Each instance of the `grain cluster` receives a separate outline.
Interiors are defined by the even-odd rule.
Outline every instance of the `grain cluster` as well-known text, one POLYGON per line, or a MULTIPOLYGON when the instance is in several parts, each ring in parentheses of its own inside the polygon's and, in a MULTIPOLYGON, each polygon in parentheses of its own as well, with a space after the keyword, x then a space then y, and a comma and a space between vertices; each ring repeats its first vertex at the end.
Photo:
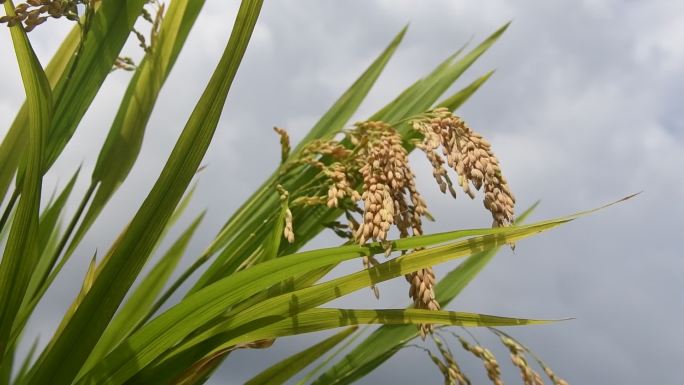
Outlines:
POLYGON ((471 344, 466 340, 460 336, 457 336, 463 348, 482 361, 488 377, 493 385, 505 385, 501 377, 501 372, 499 364, 492 352, 490 350, 479 345, 471 344))
MULTIPOLYGON (((429 215, 426 201, 417 188, 415 175, 409 163, 407 147, 403 137, 395 126, 383 121, 364 121, 347 130, 343 139, 317 139, 307 144, 299 156, 284 163, 282 173, 301 172, 300 166, 309 166, 318 170, 318 176, 326 187, 324 196, 304 194, 295 198, 293 202, 310 205, 324 204, 329 208, 343 209, 347 220, 347 225, 337 224, 331 227, 338 234, 348 235, 350 241, 362 245, 368 242, 378 242, 385 245, 386 257, 391 254, 390 233, 395 231, 399 238, 423 235, 423 219, 429 215)), ((513 221, 515 200, 489 143, 480 135, 467 126, 464 121, 445 109, 437 109, 408 120, 409 126, 422 137, 413 143, 425 154, 433 169, 433 175, 442 192, 448 191, 455 197, 456 193, 447 168, 456 174, 459 186, 471 198, 475 197, 475 191, 482 189, 485 207, 491 212, 495 226, 507 226, 513 221)), ((435 293, 435 271, 429 267, 406 275, 409 286, 409 295, 416 309, 440 310, 435 293)), ((285 130, 277 128, 284 160, 289 152, 289 138, 285 130)), ((379 263, 375 258, 367 256, 363 258, 363 268, 369 268, 379 263)), ((420 332, 423 339, 431 330, 431 325, 420 325, 420 332)), ((374 294, 378 295, 378 289, 373 287, 374 294)))
POLYGON ((502 343, 509 349, 510 353, 511 363, 519 369, 524 385, 545 385, 539 373, 532 369, 525 358, 524 352, 524 348, 512 339, 505 336, 501 336, 502 343))
POLYGON ((413 120, 412 124, 414 129, 423 135, 423 139, 417 143, 417 147, 425 153, 433 168, 433 175, 443 193, 448 190, 455 198, 456 194, 445 168, 445 164, 457 173, 458 184, 469 197, 474 198, 476 193, 472 190, 483 190, 484 196, 484 206, 491 212, 495 226, 504 226, 510 224, 514 218, 514 211, 515 199, 502 172, 498 159, 493 153, 490 143, 479 134, 475 132, 460 118, 443 109, 437 109, 432 112, 431 117, 413 120))
MULTIPOLYGON (((24 3, 19 3, 14 10, 15 16, 4 16, 0 17, 0 23, 6 23, 9 28, 20 24, 24 26, 25 31, 29 32, 39 25, 45 22, 50 17, 57 19, 64 18, 74 21, 79 21, 78 5, 88 5, 89 0, 28 0, 24 3)), ((0 0, 0 4, 5 2, 5 0, 0 0)))
POLYGON ((445 384, 454 385, 470 385, 471 381, 464 375, 453 354, 444 341, 434 334, 431 334, 432 339, 444 359, 444 363, 446 368, 446 372, 442 371, 445 379, 445 384))

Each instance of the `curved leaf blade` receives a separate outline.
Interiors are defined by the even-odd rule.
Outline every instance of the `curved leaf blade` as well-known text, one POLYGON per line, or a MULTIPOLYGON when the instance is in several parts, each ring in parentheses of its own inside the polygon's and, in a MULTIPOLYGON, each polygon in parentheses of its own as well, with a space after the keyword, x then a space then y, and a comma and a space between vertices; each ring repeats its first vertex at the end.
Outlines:
POLYGON ((231 35, 222 57, 208 85, 190 117, 157 181, 126 230, 105 257, 106 261, 92 286, 62 333, 55 337, 30 374, 29 384, 36 385, 48 383, 70 383, 75 377, 107 326, 126 293, 139 273, 200 164, 216 128, 231 85, 246 49, 262 5, 262 0, 243 0, 231 35))
MULTIPOLYGON (((305 143, 311 140, 333 135, 344 126, 363 101, 393 55, 404 37, 407 28, 406 27, 399 32, 385 49, 355 82, 333 105, 314 126, 309 133, 290 154, 290 158, 301 152, 305 143)), ((226 246, 231 240, 240 239, 243 235, 253 233, 253 228, 247 225, 248 222, 257 223, 262 223, 263 219, 259 214, 268 213, 279 204, 277 197, 272 196, 272 188, 276 175, 274 174, 264 183, 254 195, 237 210, 223 227, 212 243, 203 255, 212 255, 226 246), (268 204, 264 204, 264 200, 268 201, 268 204)), ((193 286, 189 293, 194 292, 219 278, 219 274, 232 253, 224 252, 219 255, 193 286)))
MULTIPOLYGON (((3 200, 18 166, 21 155, 26 150, 27 133, 24 129, 28 124, 28 106, 26 101, 21 107, 7 133, 0 144, 0 201, 3 200)), ((72 57, 75 53, 78 47, 81 33, 79 27, 75 26, 66 37, 45 69, 45 72, 51 87, 55 87, 59 80, 64 74, 72 57)))
POLYGON ((126 178, 138 158, 148 122, 150 118, 160 92, 203 5, 205 0, 173 0, 170 4, 161 24, 159 34, 150 50, 141 61, 128 85, 122 101, 99 154, 92 176, 92 184, 99 184, 95 195, 66 252, 67 257, 73 252, 109 200, 126 178))
POLYGON ((429 324, 471 327, 516 326, 551 323, 559 320, 539 320, 496 316, 472 313, 447 311, 434 311, 419 309, 391 309, 369 310, 341 309, 320 309, 316 308, 299 313, 296 317, 289 318, 239 336, 225 343, 225 345, 233 345, 251 341, 309 333, 346 326, 366 324, 396 325, 417 324, 429 324))
POLYGON ((246 382, 245 385, 278 385, 283 384, 303 369, 312 363, 338 344, 344 340, 356 330, 356 327, 351 327, 341 331, 334 335, 316 344, 273 365, 246 382))
POLYGON ((203 212, 188 227, 161 258, 133 292, 106 329, 88 358, 83 370, 87 370, 92 364, 100 359, 136 328, 147 312, 179 262, 197 228, 204 217, 203 212))
MULTIPOLYGON (((44 71, 37 58, 22 26, 17 25, 10 28, 12 38, 27 99, 28 123, 28 147, 23 161, 26 173, 21 186, 22 194, 16 210, 0 266, 0 340, 0 362, 8 346, 12 326, 25 295, 32 274, 38 261, 38 228, 42 178, 41 167, 45 151, 44 140, 52 119, 52 96, 50 86, 44 71)), ((6 1, 4 5, 7 15, 14 16, 14 7, 12 1, 6 1)))
MULTIPOLYGON (((360 253, 368 252, 368 247, 346 246, 338 249, 357 250, 339 254, 329 254, 329 250, 302 253, 265 262, 225 278, 191 295, 149 323, 132 335, 97 365, 82 379, 82 383, 109 381, 120 383, 134 375, 140 367, 148 364, 195 330, 225 312, 230 306, 299 272, 310 270, 358 257, 360 253)), ((532 227, 487 229, 482 231, 495 231, 498 235, 486 235, 439 247, 409 254, 387 262, 367 271, 363 271, 318 285, 268 299, 240 313, 228 321, 199 335, 189 342, 187 346, 224 332, 230 334, 247 332, 240 326, 258 328, 266 325, 245 325, 257 317, 261 318, 270 315, 289 314, 293 300, 299 311, 303 311, 374 283, 389 279, 423 267, 437 264, 446 260, 464 256, 474 252, 479 248, 492 247, 500 243, 515 241, 566 222, 562 220, 532 227)), ((378 247, 377 253, 382 252, 382 248, 378 247)))

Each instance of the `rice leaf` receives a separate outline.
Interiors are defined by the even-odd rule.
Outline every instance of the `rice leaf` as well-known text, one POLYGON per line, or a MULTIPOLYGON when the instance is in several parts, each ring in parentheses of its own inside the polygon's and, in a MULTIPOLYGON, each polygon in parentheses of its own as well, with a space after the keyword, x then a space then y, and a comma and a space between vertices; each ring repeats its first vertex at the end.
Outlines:
POLYGON ((130 333, 143 318, 175 269, 197 228, 201 222, 205 213, 201 213, 187 228, 160 259, 129 297, 106 329, 84 365, 85 369, 100 359, 130 333))
POLYGON ((435 311, 419 309, 392 309, 370 310, 338 309, 323 309, 315 308, 300 313, 294 317, 270 324, 266 327, 243 334, 225 343, 225 345, 233 345, 257 340, 287 336, 320 331, 345 326, 368 324, 395 325, 418 324, 428 323, 428 324, 470 327, 507 326, 518 326, 550 323, 558 320, 540 320, 504 317, 472 313, 447 311, 435 311))
POLYGON ((203 5, 205 0, 174 0, 170 4, 161 24, 159 35, 138 66, 127 88, 119 108, 97 160, 92 176, 91 183, 98 186, 94 197, 66 252, 67 259, 73 252, 111 197, 126 178, 138 158, 145 132, 146 127, 160 92, 203 5))
MULTIPOLYGON (((302 253, 265 262, 227 277, 191 295, 148 323, 124 341, 78 382, 82 383, 103 382, 121 383, 135 374, 141 366, 145 366, 199 327, 220 315, 232 305, 297 273, 341 262, 369 251, 369 247, 345 246, 338 249, 351 251, 337 253, 329 249, 302 253)), ((474 253, 481 249, 523 238, 567 222, 563 220, 530 227, 488 229, 499 234, 475 237, 448 245, 413 253, 387 262, 369 270, 363 271, 318 285, 268 299, 238 314, 229 322, 225 322, 200 334, 189 341, 187 347, 223 332, 239 335, 249 331, 239 327, 262 327, 267 325, 249 325, 251 320, 271 316, 271 322, 276 322, 278 317, 309 309, 351 292, 378 282, 392 278, 420 268, 474 253)), ((384 249, 376 244, 376 252, 381 253, 384 249)))
POLYGON ((478 78, 467 86, 452 95, 443 101, 438 103, 438 107, 443 107, 449 109, 450 111, 454 111, 457 109, 467 100, 493 75, 495 71, 493 70, 478 78))
POLYGON ((253 306, 248 309, 225 320, 219 325, 203 332, 185 344, 190 345, 194 342, 214 336, 220 333, 238 333, 243 334, 252 330, 254 319, 267 320, 273 323, 273 317, 279 317, 283 315, 294 316, 300 312, 328 302, 352 292, 423 268, 441 263, 451 259, 460 258, 495 247, 502 244, 512 242, 551 228, 566 222, 559 222, 529 229, 501 233, 497 235, 491 235, 475 237, 462 241, 430 249, 418 251, 386 262, 365 270, 323 283, 273 297, 253 306))
MULTIPOLYGON (((398 351, 409 341, 417 337, 418 333, 416 328, 412 326, 394 326, 383 326, 377 329, 341 359, 315 380, 311 385, 333 385, 349 384, 368 374, 394 355, 398 351)), ((472 255, 438 282, 435 291, 438 302, 444 306, 451 302, 499 251, 501 247, 497 247, 490 250, 472 255)), ((534 210, 538 206, 538 201, 518 217, 516 224, 522 223, 534 210)))
MULTIPOLYGON (((59 230, 58 221, 61 216, 67 201, 71 193, 80 172, 80 167, 79 167, 57 198, 41 215, 39 222, 39 237, 38 241, 40 258, 31 279, 27 292, 28 294, 26 299, 32 299, 36 293, 40 284, 46 277, 51 267, 50 262, 50 249, 56 246, 56 241, 59 237, 59 230), (52 247, 48 247, 48 241, 52 241, 52 247)), ((25 308, 26 303, 21 307, 25 308)))
MULTIPOLYGON (((471 313, 443 311, 433 311, 418 309, 393 309, 371 310, 339 309, 326 309, 317 308, 300 312, 296 317, 286 318, 250 332, 242 334, 226 341, 213 351, 208 353, 206 357, 214 357, 218 354, 224 354, 237 346, 254 341, 267 340, 283 337, 327 330, 347 326, 353 326, 365 324, 402 325, 410 324, 411 328, 415 329, 414 324, 428 323, 438 325, 473 327, 485 327, 493 325, 504 326, 516 326, 545 324, 556 320, 538 320, 503 317, 471 313)), ((205 358, 197 358, 209 347, 212 340, 207 344, 199 345, 155 366, 148 367, 128 383, 162 384, 170 382, 182 368, 187 367, 187 362, 196 358, 201 362, 205 358)), ((218 340, 226 337, 221 335, 213 339, 218 340)), ((272 382, 278 384, 283 382, 277 381, 272 382)), ((291 376, 286 371, 285 375, 291 376)))
POLYGON ((14 384, 21 384, 25 377, 29 369, 36 352, 39 341, 39 338, 36 338, 32 344, 27 354, 24 359, 22 364, 17 373, 14 380, 14 384))
POLYGON ((231 85, 248 44, 262 5, 261 0, 244 0, 241 4, 230 38, 220 61, 205 91, 199 100, 156 183, 127 228, 107 254, 106 261, 92 287, 63 331, 53 339, 50 349, 45 351, 30 374, 29 384, 68 383, 72 381, 104 331, 126 293, 139 273, 199 166, 213 136, 231 85))
POLYGON ((281 199, 281 207, 278 215, 275 220, 270 237, 266 239, 265 252, 264 260, 268 260, 276 258, 281 245, 281 241, 284 237, 283 233, 286 217, 289 210, 288 201, 281 199))
POLYGON ((345 329, 322 341, 273 365, 246 382, 245 385, 278 385, 283 384, 306 367, 321 357, 327 352, 338 344, 343 341, 356 330, 356 326, 345 329))
MULTIPOLYGON (((27 133, 24 129, 28 124, 28 106, 26 101, 21 107, 7 133, 0 144, 0 201, 4 200, 5 197, 17 168, 22 154, 26 148, 27 133)), ((51 87, 54 88, 59 80, 64 74, 72 57, 78 48, 81 34, 79 26, 75 26, 69 33, 61 44, 45 69, 46 76, 51 87)))
MULTIPOLYGON (((50 87, 44 71, 40 64, 22 27, 14 26, 10 30, 27 99, 28 123, 28 145, 23 161, 26 172, 21 185, 22 194, 16 210, 0 266, 0 330, 0 362, 4 361, 3 356, 8 347, 11 330, 20 306, 24 298, 32 274, 38 261, 38 229, 42 179, 41 166, 45 149, 44 140, 52 118, 52 97, 50 87)), ((14 16, 14 7, 11 1, 6 1, 4 4, 6 15, 14 16)))
POLYGON ((73 68, 69 69, 68 76, 62 76, 55 89, 55 95, 54 120, 48 138, 43 170, 47 171, 60 154, 72 136, 81 120, 111 69, 129 35, 132 28, 146 2, 145 0, 123 0, 114 2, 108 1, 102 1, 93 16, 85 33, 86 37, 73 60, 73 68))
MULTIPOLYGON (((291 158, 302 151, 304 144, 311 140, 335 134, 345 125, 364 99, 403 39, 407 28, 406 27, 399 32, 385 49, 353 84, 333 105, 321 118, 297 147, 290 154, 291 158)), ((237 239, 245 239, 244 235, 252 233, 254 224, 262 224, 265 218, 261 215, 265 213, 271 213, 274 207, 279 204, 277 197, 272 196, 273 183, 277 175, 273 174, 259 189, 256 193, 237 210, 223 227, 212 243, 203 254, 202 260, 206 260, 211 255, 224 248, 229 241, 237 239)), ((219 276, 219 272, 231 254, 226 252, 219 255, 197 281, 190 291, 191 293, 212 282, 219 276)))

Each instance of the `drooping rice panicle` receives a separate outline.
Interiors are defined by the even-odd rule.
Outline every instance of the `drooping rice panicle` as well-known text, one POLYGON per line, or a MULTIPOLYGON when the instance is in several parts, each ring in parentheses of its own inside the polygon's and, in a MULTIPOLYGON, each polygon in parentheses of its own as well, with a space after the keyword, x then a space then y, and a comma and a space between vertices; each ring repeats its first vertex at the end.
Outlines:
POLYGON ((415 119, 412 123, 413 128, 423 135, 423 139, 417 145, 427 156, 433 167, 433 174, 443 193, 448 189, 455 196, 454 192, 448 182, 445 163, 457 173, 459 184, 466 194, 474 199, 475 195, 474 190, 483 190, 484 196, 484 206, 491 212, 495 226, 504 226, 510 224, 514 218, 514 211, 515 199, 501 170, 498 159, 494 154, 488 141, 479 134, 473 131, 462 119, 452 114, 447 109, 436 109, 426 118, 415 119), (447 162, 437 152, 440 146, 447 162))
POLYGON ((479 345, 471 344, 466 340, 460 336, 457 336, 464 350, 469 352, 482 361, 490 381, 495 385, 503 385, 504 383, 501 377, 501 372, 499 364, 495 357, 491 352, 491 351, 479 345))
POLYGON ((281 148, 281 163, 285 163, 290 153, 291 149, 290 142, 290 138, 288 133, 285 129, 278 127, 273 127, 273 130, 279 135, 281 148))

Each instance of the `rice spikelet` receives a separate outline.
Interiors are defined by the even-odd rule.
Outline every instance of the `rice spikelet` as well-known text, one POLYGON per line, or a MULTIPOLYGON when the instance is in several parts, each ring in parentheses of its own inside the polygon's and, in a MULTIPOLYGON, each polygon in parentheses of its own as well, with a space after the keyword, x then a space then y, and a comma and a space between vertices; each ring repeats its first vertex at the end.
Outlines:
POLYGON ((294 243, 295 237, 294 238, 293 225, 293 217, 291 212, 289 208, 287 208, 285 214, 285 224, 283 232, 284 237, 285 237, 290 244, 294 243))
POLYGON ((361 198, 363 202, 364 211, 362 224, 355 235, 357 242, 362 245, 368 240, 384 242, 392 225, 396 225, 402 235, 408 234, 408 228, 412 228, 416 232, 420 232, 420 218, 426 210, 425 203, 415 187, 414 175, 408 164, 408 154, 402 145, 401 137, 394 128, 383 122, 364 122, 357 125, 357 129, 352 139, 363 144, 358 152, 361 166, 360 171, 363 183, 361 198))
POLYGON ((46 21, 50 17, 57 19, 63 17, 72 21, 79 21, 78 6, 81 5, 90 6, 90 1, 86 0, 28 0, 24 3, 21 3, 17 5, 14 11, 16 15, 0 17, 0 23, 5 23, 8 27, 12 27, 16 25, 23 25, 25 31, 30 32, 36 27, 46 21))
MULTIPOLYGON (((539 365, 554 385, 569 385, 566 381, 555 374, 551 368, 539 357, 532 351, 521 343, 505 333, 499 330, 494 328, 490 328, 493 332, 501 338, 507 338, 507 342, 511 345, 513 349, 528 353, 539 365)), ((534 377, 539 377, 539 375, 535 373, 537 375, 534 377)), ((541 380, 538 381, 541 383, 541 380)))
POLYGON ((286 208, 284 218, 284 222, 283 235, 291 245, 295 240, 293 228, 293 217, 291 211, 288 206, 289 192, 283 188, 279 183, 276 187, 280 195, 281 204, 286 208))
POLYGON ((289 156, 291 149, 290 143, 290 139, 289 135, 285 129, 273 126, 273 130, 279 135, 281 148, 281 164, 286 162, 286 161, 289 156))
POLYGON ((355 202, 361 199, 361 197, 357 191, 351 187, 352 185, 349 179, 350 173, 344 164, 337 162, 323 169, 323 173, 330 179, 331 183, 328 190, 326 205, 331 208, 335 207, 339 207, 339 201, 349 196, 355 202))
POLYGON ((433 363, 437 366, 440 372, 444 378, 444 385, 456 385, 469 384, 469 382, 461 383, 463 382, 458 382, 459 380, 457 373, 450 368, 447 363, 443 362, 440 358, 435 355, 428 349, 421 348, 427 353, 433 363))
POLYGON ((434 334, 431 335, 433 341, 444 358, 445 362, 447 365, 448 372, 450 379, 452 379, 456 385, 469 385, 472 383, 470 381, 461 370, 449 348, 447 347, 441 339, 434 334))
POLYGON ((543 364, 543 368, 547 376, 550 378, 554 385, 570 385, 566 381, 555 374, 548 366, 544 365, 543 364))
POLYGON ((545 385, 540 375, 529 366, 524 356, 524 348, 512 339, 502 335, 500 337, 503 344, 509 349, 512 362, 520 371, 523 382, 526 385, 545 385))
POLYGON ((505 385, 501 377, 501 372, 499 364, 494 355, 487 349, 479 345, 473 345, 460 336, 457 336, 464 350, 469 352, 481 360, 482 360, 484 366, 488 377, 494 385, 505 385))

